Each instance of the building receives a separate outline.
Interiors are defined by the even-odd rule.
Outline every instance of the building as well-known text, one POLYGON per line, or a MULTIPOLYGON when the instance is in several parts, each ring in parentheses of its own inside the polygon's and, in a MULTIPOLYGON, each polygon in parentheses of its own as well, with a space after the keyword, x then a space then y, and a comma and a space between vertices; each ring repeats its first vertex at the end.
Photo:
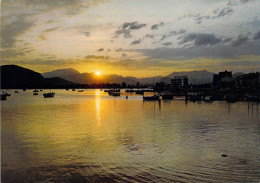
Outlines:
POLYGON ((237 82, 239 87, 252 88, 256 88, 260 86, 260 73, 258 72, 254 73, 251 73, 242 75, 237 78, 237 82))
POLYGON ((219 72, 219 74, 214 74, 213 77, 213 83, 214 87, 221 87, 221 88, 225 87, 229 87, 234 85, 234 80, 232 76, 232 71, 228 71, 226 70, 223 72, 219 72))
POLYGON ((176 87, 183 87, 188 86, 188 77, 186 76, 176 76, 172 79, 171 80, 171 86, 176 87))

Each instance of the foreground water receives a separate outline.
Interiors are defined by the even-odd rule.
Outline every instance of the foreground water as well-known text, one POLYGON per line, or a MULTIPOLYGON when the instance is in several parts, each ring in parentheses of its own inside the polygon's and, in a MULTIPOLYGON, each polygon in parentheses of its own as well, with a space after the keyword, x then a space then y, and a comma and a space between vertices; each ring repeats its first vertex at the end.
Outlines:
POLYGON ((6 101, 1 101, 1 164, 2 182, 120 182, 260 182, 260 131, 259 104, 255 103, 239 102, 230 104, 225 102, 204 103, 186 103, 182 100, 178 100, 155 102, 143 101, 141 96, 131 95, 126 100, 125 96, 117 97, 112 97, 99 90, 87 90, 83 92, 59 90, 55 90, 56 94, 54 98, 43 98, 41 91, 38 96, 33 96, 31 91, 15 93, 12 89, 8 91, 13 95, 6 101), (228 157, 220 156, 224 154, 228 157))

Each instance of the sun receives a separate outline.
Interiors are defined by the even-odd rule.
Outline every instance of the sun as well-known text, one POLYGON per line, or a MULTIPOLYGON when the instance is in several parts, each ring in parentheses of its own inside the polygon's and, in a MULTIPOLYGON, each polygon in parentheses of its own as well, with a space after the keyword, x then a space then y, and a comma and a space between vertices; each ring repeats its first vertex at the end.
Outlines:
POLYGON ((97 71, 94 73, 98 76, 100 76, 100 73, 101 72, 97 71))

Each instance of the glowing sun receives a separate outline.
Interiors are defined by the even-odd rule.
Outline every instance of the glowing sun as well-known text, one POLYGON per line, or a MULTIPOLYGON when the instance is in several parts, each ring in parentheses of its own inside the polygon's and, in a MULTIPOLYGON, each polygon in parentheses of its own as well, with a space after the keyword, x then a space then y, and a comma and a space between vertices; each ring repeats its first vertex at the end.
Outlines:
POLYGON ((95 74, 98 76, 100 76, 100 72, 96 71, 95 74))

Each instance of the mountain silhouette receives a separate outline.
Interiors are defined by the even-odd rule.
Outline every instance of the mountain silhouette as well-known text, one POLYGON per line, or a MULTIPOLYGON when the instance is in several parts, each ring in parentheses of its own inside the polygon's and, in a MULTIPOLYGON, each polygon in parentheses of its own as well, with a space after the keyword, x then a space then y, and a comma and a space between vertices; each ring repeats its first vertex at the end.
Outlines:
POLYGON ((9 88, 7 89, 32 88, 57 88, 77 85, 77 83, 74 83, 61 78, 51 78, 47 79, 45 78, 39 73, 32 70, 15 65, 4 65, 0 67, 1 75, 1 87, 2 89, 9 88))
POLYGON ((165 77, 161 78, 160 82, 161 81, 162 81, 166 83, 170 83, 171 78, 174 78, 176 76, 187 76, 189 84, 200 84, 211 83, 213 79, 213 75, 214 73, 206 71, 207 70, 196 70, 194 71, 178 72, 174 72, 170 74, 165 77))

